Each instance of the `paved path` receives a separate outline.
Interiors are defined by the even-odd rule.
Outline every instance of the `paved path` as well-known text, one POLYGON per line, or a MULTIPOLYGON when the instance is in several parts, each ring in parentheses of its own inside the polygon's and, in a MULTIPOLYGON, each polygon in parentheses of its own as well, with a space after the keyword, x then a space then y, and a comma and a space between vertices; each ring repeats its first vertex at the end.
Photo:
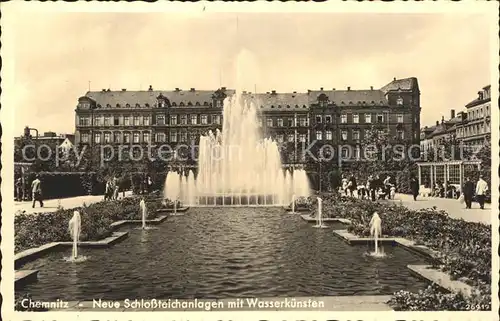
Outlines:
MULTIPOLYGON (((32 208, 32 202, 22 201, 24 202, 15 202, 14 210, 16 214, 23 212, 31 214, 35 213, 48 212, 55 212, 60 204, 64 209, 69 209, 79 207, 85 203, 87 205, 98 202, 102 201, 105 197, 102 195, 86 195, 88 196, 70 197, 72 198, 53 199, 44 201, 44 207, 40 209, 38 201, 35 206, 35 208, 32 208)), ((130 196, 131 192, 129 191, 125 193, 125 196, 130 196)), ((123 195, 123 193, 120 193, 120 199, 123 195)))
POLYGON ((461 218, 467 221, 475 222, 479 222, 491 225, 491 223, 497 213, 492 213, 491 208, 491 204, 485 204, 485 210, 480 210, 478 203, 474 202, 472 205, 472 209, 465 209, 465 204, 460 204, 459 200, 429 197, 418 197, 416 202, 411 195, 401 194, 396 194, 395 199, 391 201, 400 203, 406 207, 415 210, 429 208, 436 206, 438 210, 443 210, 447 212, 451 218, 461 218))

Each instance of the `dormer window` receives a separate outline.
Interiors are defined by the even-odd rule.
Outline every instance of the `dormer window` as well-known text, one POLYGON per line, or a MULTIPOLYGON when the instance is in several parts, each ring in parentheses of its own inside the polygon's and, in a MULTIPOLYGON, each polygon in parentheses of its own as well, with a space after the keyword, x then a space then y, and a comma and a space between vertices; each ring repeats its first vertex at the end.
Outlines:
POLYGON ((138 103, 136 103, 135 106, 136 108, 140 108, 140 104, 138 103))
POLYGON ((172 102, 172 106, 175 107, 178 105, 174 102, 172 102))
POLYGON ((200 106, 200 104, 201 103, 197 102, 196 101, 195 106, 200 106))
POLYGON ((223 100, 216 100, 216 106, 220 108, 223 107, 223 100))
POLYGON ((204 106, 209 106, 209 103, 205 101, 204 104, 204 106))
MULTIPOLYGON (((127 103, 126 106, 126 108, 130 108, 130 104, 127 103)), ((136 107, 137 107, 137 106, 136 105, 136 107)))
POLYGON ((97 104, 97 108, 102 108, 101 104, 97 104))
POLYGON ((150 106, 147 102, 145 105, 146 108, 149 108, 150 106))
POLYGON ((120 104, 116 104, 116 108, 120 108, 121 107, 120 104))
POLYGON ((107 108, 111 108, 111 105, 109 104, 106 105, 107 108))
POLYGON ((403 104, 403 98, 402 97, 398 97, 396 103, 397 101, 397 105, 399 106, 402 106, 403 104))
POLYGON ((183 107, 184 106, 185 106, 183 102, 180 102, 179 106, 183 107))
POLYGON ((187 106, 192 106, 192 104, 193 103, 189 102, 188 101, 187 106))

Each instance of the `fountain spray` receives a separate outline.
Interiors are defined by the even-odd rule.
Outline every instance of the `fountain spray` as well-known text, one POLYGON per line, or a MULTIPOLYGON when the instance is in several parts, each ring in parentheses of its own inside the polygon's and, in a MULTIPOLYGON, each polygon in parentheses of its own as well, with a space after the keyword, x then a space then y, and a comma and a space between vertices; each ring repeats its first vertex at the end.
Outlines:
POLYGON ((292 213, 295 213, 295 194, 293 194, 292 197, 292 213))
POLYGON ((72 257, 75 260, 78 256, 78 244, 81 231, 81 217, 79 212, 78 211, 74 211, 74 215, 73 216, 70 220, 68 226, 70 234, 73 240, 72 257))
POLYGON ((370 222, 370 233, 373 238, 374 236, 375 242, 375 250, 374 255, 376 256, 380 255, 378 247, 378 238, 381 237, 382 233, 381 226, 381 220, 377 212, 374 212, 374 213, 370 222))
POLYGON ((146 204, 144 198, 142 198, 140 202, 140 206, 142 217, 142 229, 146 229, 146 225, 147 209, 146 204))

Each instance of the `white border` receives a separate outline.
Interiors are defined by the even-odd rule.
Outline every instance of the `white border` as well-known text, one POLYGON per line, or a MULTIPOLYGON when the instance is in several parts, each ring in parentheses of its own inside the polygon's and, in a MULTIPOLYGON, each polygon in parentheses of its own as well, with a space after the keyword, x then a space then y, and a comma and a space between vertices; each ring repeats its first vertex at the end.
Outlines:
POLYGON ((60 3, 28 3, 17 1, 2 4, 2 86, 0 117, 3 129, 2 144, 2 180, 1 189, 3 197, 2 234, 2 275, 1 290, 3 298, 2 315, 6 320, 120 320, 124 319, 131 320, 169 319, 184 320, 320 320, 478 320, 497 320, 498 302, 498 255, 498 188, 499 180, 497 175, 499 148, 498 123, 492 123, 492 154, 498 157, 492 157, 492 190, 494 194, 492 198, 492 247, 493 263, 492 283, 493 301, 492 312, 320 312, 207 312, 133 312, 129 313, 99 312, 57 312, 29 313, 13 312, 13 282, 4 282, 14 278, 13 261, 13 199, 8 196, 13 195, 13 152, 13 141, 14 131, 12 127, 14 116, 12 92, 15 90, 13 68, 16 59, 13 50, 13 38, 8 28, 12 19, 22 19, 22 12, 29 10, 52 12, 96 12, 100 11, 121 12, 148 12, 171 11, 194 16, 214 12, 332 12, 345 13, 350 12, 365 13, 484 13, 491 21, 491 60, 492 121, 499 121, 498 98, 498 52, 499 47, 498 34, 498 4, 494 1, 490 2, 469 0, 458 3, 445 1, 431 2, 353 2, 305 3, 258 2, 248 3, 170 3, 166 2, 148 3, 60 3))

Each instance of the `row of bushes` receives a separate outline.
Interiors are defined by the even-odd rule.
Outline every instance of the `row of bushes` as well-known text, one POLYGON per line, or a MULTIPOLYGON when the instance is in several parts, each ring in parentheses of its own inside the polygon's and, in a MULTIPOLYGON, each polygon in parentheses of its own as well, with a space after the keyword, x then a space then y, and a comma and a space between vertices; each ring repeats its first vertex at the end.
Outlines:
MULTIPOLYGON (((54 212, 30 214, 20 214, 16 215, 14 220, 15 234, 15 253, 19 252, 29 248, 37 247, 50 242, 67 241, 72 241, 68 230, 68 224, 75 210, 80 212, 82 224, 81 237, 81 241, 98 240, 111 235, 112 231, 110 225, 113 221, 124 220, 140 219, 142 215, 139 208, 140 197, 129 197, 123 199, 112 201, 105 201, 72 209, 60 209, 54 212)), ((160 201, 150 200, 146 199, 148 210, 148 219, 154 219, 157 215, 156 211, 160 205, 160 201)))
MULTIPOLYGON (((481 303, 474 302, 475 306, 486 307, 491 298, 491 226, 483 224, 450 218, 446 212, 435 209, 412 210, 394 203, 374 202, 343 197, 333 194, 323 198, 323 212, 326 216, 339 217, 350 219, 352 223, 348 228, 351 233, 365 237, 370 235, 369 223, 374 212, 378 213, 382 220, 382 234, 387 237, 403 237, 424 245, 440 253, 441 268, 448 273, 455 279, 459 279, 477 288, 481 295, 476 301, 480 301, 481 303)), ((404 304, 406 299, 415 302, 411 298, 418 297, 423 299, 432 290, 419 294, 399 293, 394 300, 398 308, 410 309, 410 305, 404 304)), ((471 302, 466 300, 462 304, 471 306, 471 302)), ((442 296, 441 303, 449 301, 442 296)), ((315 204, 315 198, 310 201, 315 204)), ((438 292, 434 295, 441 296, 438 292)))

